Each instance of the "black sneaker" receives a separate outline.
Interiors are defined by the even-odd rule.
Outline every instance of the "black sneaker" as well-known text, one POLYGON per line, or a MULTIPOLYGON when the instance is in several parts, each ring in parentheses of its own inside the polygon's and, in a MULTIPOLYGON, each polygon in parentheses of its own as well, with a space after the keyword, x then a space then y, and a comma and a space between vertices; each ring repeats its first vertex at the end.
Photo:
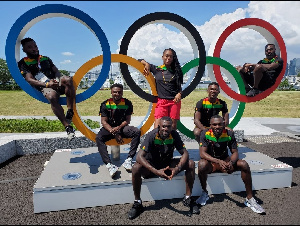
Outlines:
POLYGON ((190 206, 192 202, 192 201, 191 197, 186 198, 186 196, 184 196, 183 201, 182 201, 184 206, 189 207, 190 207, 190 206))
POLYGON ((186 198, 186 195, 183 199, 183 205, 190 208, 190 212, 189 215, 194 214, 200 214, 200 211, 198 206, 191 197, 186 198))
POLYGON ((257 96, 256 95, 261 93, 261 91, 255 88, 253 88, 248 92, 247 92, 246 96, 251 97, 257 96))
POLYGON ((190 207, 190 212, 193 214, 198 214, 196 215, 200 214, 200 211, 198 205, 194 202, 193 203, 190 207))
POLYGON ((143 211, 143 207, 142 203, 137 202, 139 201, 134 201, 133 205, 131 209, 128 213, 128 218, 131 220, 139 216, 143 211))
POLYGON ((74 114, 73 109, 68 109, 65 117, 66 117, 67 122, 70 124, 72 121, 73 116, 74 114))
POLYGON ((70 125, 69 125, 65 127, 68 137, 69 140, 72 140, 75 136, 75 132, 74 128, 70 125))

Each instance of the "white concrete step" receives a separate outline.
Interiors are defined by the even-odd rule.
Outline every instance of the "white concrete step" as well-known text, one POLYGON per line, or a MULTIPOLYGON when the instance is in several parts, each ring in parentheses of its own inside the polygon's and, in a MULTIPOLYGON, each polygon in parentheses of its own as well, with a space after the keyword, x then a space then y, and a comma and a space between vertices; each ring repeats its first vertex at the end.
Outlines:
MULTIPOLYGON (((72 149, 62 149, 56 150, 33 188, 34 213, 100 206, 129 203, 133 203, 134 198, 131 180, 131 174, 127 172, 121 165, 127 156, 129 145, 123 145, 121 148, 120 160, 112 162, 120 167, 114 179, 110 177, 108 171, 103 163, 96 147, 72 149)), ((292 180, 292 167, 265 155, 240 145, 239 150, 240 158, 246 160, 249 164, 252 172, 253 190, 290 187, 292 180)), ((185 193, 184 171, 169 181, 159 178, 143 179, 141 197, 143 201, 148 201, 177 198, 182 198, 185 193)), ((218 194, 245 191, 244 185, 240 176, 240 172, 235 172, 231 175, 220 173, 210 174, 208 178, 208 190, 209 194, 218 194)), ((190 154, 190 158, 194 160, 197 164, 199 158, 198 144, 195 142, 185 142, 186 146, 190 154)), ((196 167, 196 178, 193 190, 193 196, 200 196, 201 190, 196 167)))

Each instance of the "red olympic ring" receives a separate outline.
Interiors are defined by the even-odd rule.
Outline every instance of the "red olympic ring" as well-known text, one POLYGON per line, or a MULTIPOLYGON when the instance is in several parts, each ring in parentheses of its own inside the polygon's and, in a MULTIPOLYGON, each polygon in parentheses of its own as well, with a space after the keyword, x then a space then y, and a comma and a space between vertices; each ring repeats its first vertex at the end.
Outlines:
POLYGON ((227 37, 234 31, 239 28, 246 27, 254 29, 258 27, 260 28, 262 27, 271 33, 276 40, 279 46, 281 55, 280 57, 282 58, 284 63, 283 68, 279 76, 278 76, 274 85, 263 92, 253 97, 248 97, 244 95, 237 93, 230 88, 226 83, 223 78, 221 74, 220 66, 216 65, 213 65, 213 69, 214 71, 215 77, 221 88, 227 95, 234 99, 239 101, 248 103, 258 101, 263 99, 270 95, 279 85, 284 75, 287 62, 287 54, 285 44, 280 34, 274 26, 267 22, 261 19, 255 18, 247 18, 236 21, 232 24, 226 28, 219 38, 217 42, 214 50, 213 57, 217 57, 220 58, 221 49, 227 37))

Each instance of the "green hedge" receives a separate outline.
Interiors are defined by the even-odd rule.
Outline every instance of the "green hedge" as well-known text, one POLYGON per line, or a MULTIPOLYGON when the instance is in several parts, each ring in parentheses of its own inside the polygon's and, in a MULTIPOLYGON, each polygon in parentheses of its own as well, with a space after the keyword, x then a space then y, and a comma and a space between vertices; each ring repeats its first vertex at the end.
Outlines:
MULTIPOLYGON (((49 120, 44 117, 43 119, 33 119, 35 118, 27 119, 0 119, 0 133, 33 133, 52 132, 62 132, 66 130, 59 120, 49 120)), ((84 120, 84 122, 92 129, 99 128, 99 122, 90 120, 90 119, 84 120)), ((72 126, 77 130, 76 126, 72 123, 72 126)))

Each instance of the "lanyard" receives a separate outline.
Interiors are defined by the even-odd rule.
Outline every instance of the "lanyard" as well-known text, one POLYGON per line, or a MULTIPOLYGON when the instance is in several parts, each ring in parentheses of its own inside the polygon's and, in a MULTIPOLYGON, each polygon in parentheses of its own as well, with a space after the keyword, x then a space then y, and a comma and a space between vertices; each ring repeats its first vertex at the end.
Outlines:
POLYGON ((41 54, 38 58, 38 64, 39 72, 41 70, 41 66, 40 62, 41 54))

